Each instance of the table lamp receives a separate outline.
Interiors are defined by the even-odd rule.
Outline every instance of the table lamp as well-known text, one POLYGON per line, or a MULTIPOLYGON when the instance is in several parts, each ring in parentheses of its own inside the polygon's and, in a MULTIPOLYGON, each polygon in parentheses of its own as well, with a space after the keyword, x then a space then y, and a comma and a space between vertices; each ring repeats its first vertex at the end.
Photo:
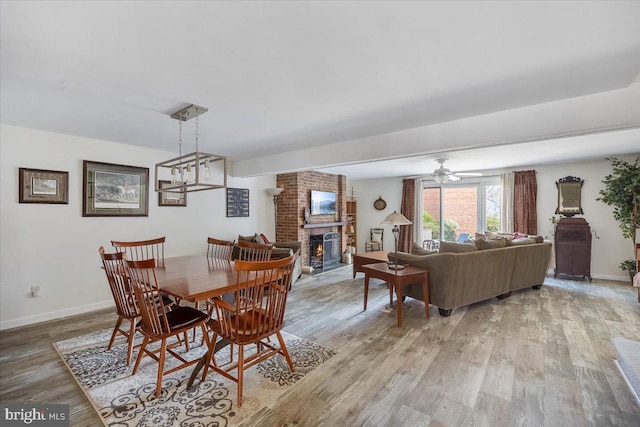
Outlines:
POLYGON ((404 265, 398 265, 397 252, 398 254, 398 239, 400 231, 399 228, 400 225, 410 225, 413 223, 401 214, 395 211, 388 215, 379 225, 392 225, 393 227, 392 232, 394 237, 395 243, 395 263, 389 266, 389 268, 397 271, 398 270, 404 269, 404 265))

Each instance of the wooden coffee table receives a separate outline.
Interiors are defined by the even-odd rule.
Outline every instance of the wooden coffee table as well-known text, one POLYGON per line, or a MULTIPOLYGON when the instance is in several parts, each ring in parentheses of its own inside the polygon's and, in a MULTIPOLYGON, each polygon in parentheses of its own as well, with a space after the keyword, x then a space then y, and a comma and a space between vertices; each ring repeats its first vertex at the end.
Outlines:
POLYGON ((373 252, 367 252, 359 254, 353 254, 353 278, 355 278, 357 272, 364 272, 363 265, 384 262, 388 261, 388 251, 375 251, 373 252))
POLYGON ((419 282, 422 284, 424 299, 426 319, 430 319, 429 306, 428 271, 414 266, 405 266, 405 268, 397 271, 389 268, 388 263, 384 263, 368 264, 363 266, 365 275, 364 282, 364 310, 366 311, 367 306, 369 278, 377 278, 386 282, 389 286, 390 300, 390 306, 392 303, 392 294, 394 289, 396 293, 396 300, 397 322, 399 328, 402 323, 402 297, 403 287, 409 284, 419 282))

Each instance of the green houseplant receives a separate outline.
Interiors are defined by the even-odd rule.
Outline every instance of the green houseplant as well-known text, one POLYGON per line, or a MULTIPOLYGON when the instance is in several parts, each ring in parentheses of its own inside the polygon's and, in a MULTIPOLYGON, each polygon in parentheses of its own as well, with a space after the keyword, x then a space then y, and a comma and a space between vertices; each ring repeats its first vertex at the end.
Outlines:
MULTIPOLYGON (((635 247, 637 235, 637 230, 640 226, 640 157, 637 157, 634 163, 630 163, 614 158, 606 158, 612 163, 612 173, 606 176, 603 181, 605 188, 599 191, 600 196, 596 200, 601 201, 608 205, 613 206, 613 213, 614 217, 618 222, 623 234, 624 238, 632 240, 632 249, 635 253, 635 247)), ((619 265, 621 269, 631 272, 635 270, 635 262, 632 260, 626 260, 619 265)))

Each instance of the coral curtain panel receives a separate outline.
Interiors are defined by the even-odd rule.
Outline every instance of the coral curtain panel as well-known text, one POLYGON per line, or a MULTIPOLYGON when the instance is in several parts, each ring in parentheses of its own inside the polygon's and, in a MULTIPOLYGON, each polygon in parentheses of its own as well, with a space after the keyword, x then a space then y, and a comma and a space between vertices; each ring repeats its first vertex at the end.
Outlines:
POLYGON ((514 222, 513 224, 515 232, 537 235, 537 183, 535 170, 521 171, 514 172, 514 193, 513 206, 514 222))
MULTIPOLYGON (((416 184, 414 179, 404 179, 403 182, 402 198, 400 212, 403 215, 410 221, 415 224, 415 194, 416 184)), ((405 226, 400 226, 400 234, 398 244, 398 251, 410 253, 413 240, 413 229, 414 225, 407 225, 405 226)))

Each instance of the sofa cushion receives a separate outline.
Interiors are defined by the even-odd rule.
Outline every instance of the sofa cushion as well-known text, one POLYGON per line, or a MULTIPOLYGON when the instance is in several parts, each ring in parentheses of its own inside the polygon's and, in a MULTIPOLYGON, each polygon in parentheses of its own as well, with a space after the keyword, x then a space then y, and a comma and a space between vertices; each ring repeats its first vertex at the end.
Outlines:
POLYGON ((526 245, 533 244, 537 243, 535 237, 527 237, 525 238, 518 238, 506 240, 506 246, 513 246, 526 245))
POLYGON ((439 252, 444 253, 463 253, 477 251, 478 249, 475 244, 467 243, 459 243, 443 241, 440 241, 439 252))
POLYGON ((498 248, 502 248, 507 246, 507 240, 502 238, 497 238, 493 239, 480 239, 475 242, 478 250, 494 249, 498 248))
POLYGON ((486 238, 493 239, 497 238, 512 239, 514 238, 514 234, 508 233, 498 233, 487 231, 486 234, 486 238))
POLYGON ((253 234, 255 235, 248 236, 238 235, 238 241, 243 240, 243 241, 254 242, 254 243, 256 242, 255 237, 258 234, 253 234))
POLYGON ((411 253, 411 254, 418 255, 428 255, 433 254, 439 252, 437 251, 436 251, 425 249, 420 246, 416 243, 414 242, 412 246, 411 253))

